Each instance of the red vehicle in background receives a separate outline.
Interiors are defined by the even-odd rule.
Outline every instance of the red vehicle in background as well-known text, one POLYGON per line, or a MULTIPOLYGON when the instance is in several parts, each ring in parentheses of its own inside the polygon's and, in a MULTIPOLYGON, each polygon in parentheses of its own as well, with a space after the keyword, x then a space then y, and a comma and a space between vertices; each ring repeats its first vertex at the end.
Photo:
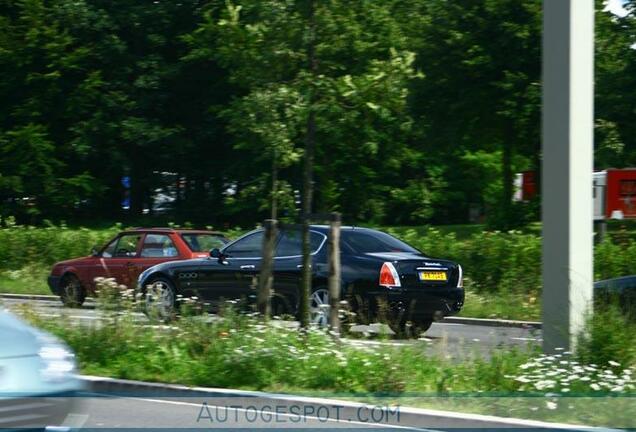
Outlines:
POLYGON ((117 282, 134 289, 138 276, 146 269, 162 262, 208 257, 210 250, 223 247, 229 240, 222 233, 205 230, 173 229, 169 228, 138 228, 122 232, 100 249, 94 249, 91 256, 73 259, 56 263, 48 279, 49 287, 54 294, 59 296, 64 304, 70 306, 80 306, 87 296, 95 292, 95 278, 100 277, 114 278, 117 282))

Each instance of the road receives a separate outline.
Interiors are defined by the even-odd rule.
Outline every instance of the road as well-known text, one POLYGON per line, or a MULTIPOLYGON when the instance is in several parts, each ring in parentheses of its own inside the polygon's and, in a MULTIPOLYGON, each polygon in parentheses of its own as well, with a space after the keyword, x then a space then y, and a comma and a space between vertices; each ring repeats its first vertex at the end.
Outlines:
POLYGON ((234 398, 193 398, 157 396, 131 397, 113 397, 96 394, 91 394, 78 399, 78 404, 71 415, 67 419, 65 425, 74 429, 148 428, 177 429, 222 428, 242 429, 269 428, 283 429, 370 428, 420 430, 426 429, 400 425, 399 407, 388 405, 373 405, 360 409, 347 410, 328 404, 282 403, 274 406, 244 399, 238 400, 234 398))
MULTIPOLYGON (((494 327, 490 326, 447 323, 442 321, 434 323, 430 329, 418 340, 400 340, 382 341, 371 338, 353 338, 348 340, 350 344, 357 345, 390 344, 395 345, 418 344, 428 351, 454 358, 460 358, 477 354, 482 355, 487 355, 494 349, 500 347, 517 347, 522 348, 541 342, 541 330, 513 327, 494 327)), ((57 301, 2 299, 2 303, 9 309, 16 310, 26 306, 37 311, 39 316, 53 319, 63 314, 74 320, 81 322, 94 322, 101 319, 101 312, 95 309, 85 308, 70 309, 62 307, 61 303, 57 301)), ((141 322, 148 321, 142 313, 135 314, 141 322)), ((373 333, 374 327, 366 327, 367 332, 373 333)))

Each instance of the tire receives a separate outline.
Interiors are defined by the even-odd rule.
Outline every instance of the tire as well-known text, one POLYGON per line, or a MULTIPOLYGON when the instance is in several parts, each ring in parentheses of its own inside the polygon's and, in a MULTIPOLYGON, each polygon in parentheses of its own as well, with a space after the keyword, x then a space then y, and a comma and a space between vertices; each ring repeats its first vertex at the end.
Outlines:
POLYGON ((310 323, 321 328, 326 328, 329 324, 329 293, 327 288, 323 287, 319 287, 312 292, 310 296, 309 303, 310 323))
POLYGON ((156 318, 163 321, 167 321, 173 318, 176 308, 176 300, 174 284, 168 278, 162 277, 158 277, 151 280, 147 285, 150 285, 152 292, 148 294, 144 288, 145 300, 145 304, 144 311, 147 316, 151 318, 156 318))
POLYGON ((65 307, 75 308, 79 307, 84 303, 86 296, 86 292, 77 276, 73 274, 67 274, 60 280, 60 298, 65 307))
POLYGON ((290 311, 284 298, 275 296, 271 298, 271 315, 276 316, 280 318, 290 315, 290 311))
POLYGON ((429 319, 427 320, 418 320, 416 321, 406 320, 395 323, 388 324, 395 333, 397 337, 401 337, 409 339, 417 339, 432 326, 433 320, 429 319))

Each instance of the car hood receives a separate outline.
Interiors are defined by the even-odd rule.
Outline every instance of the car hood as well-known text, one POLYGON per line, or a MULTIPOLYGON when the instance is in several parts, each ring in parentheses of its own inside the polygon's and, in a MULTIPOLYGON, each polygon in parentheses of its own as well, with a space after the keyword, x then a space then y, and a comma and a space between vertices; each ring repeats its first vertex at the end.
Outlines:
POLYGON ((41 345, 44 340, 51 337, 40 331, 26 324, 5 309, 0 309, 0 358, 20 357, 25 356, 37 355, 41 345))

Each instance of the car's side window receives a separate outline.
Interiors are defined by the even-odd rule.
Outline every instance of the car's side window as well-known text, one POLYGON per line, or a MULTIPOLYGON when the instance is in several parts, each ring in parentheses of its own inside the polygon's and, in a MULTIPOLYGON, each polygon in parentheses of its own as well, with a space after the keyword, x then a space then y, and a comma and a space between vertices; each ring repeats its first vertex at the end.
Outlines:
POLYGON ((137 257, 137 247, 140 240, 142 236, 141 234, 127 234, 120 237, 115 250, 114 257, 137 257))
MULTIPOLYGON (((297 256, 302 254, 302 233, 299 231, 285 231, 277 246, 275 253, 275 257, 297 256)), ((323 235, 312 230, 310 233, 310 243, 311 253, 317 252, 325 239, 323 235)))
POLYGON ((141 252, 141 257, 148 258, 153 258, 174 257, 178 256, 178 252, 173 242, 169 236, 161 234, 147 234, 144 240, 141 252))
POLYGON ((258 231, 239 240, 224 250, 225 254, 231 257, 241 258, 256 257, 260 257, 262 253, 263 235, 263 231, 258 231))
POLYGON ((107 245, 105 249, 102 252, 101 256, 104 258, 110 258, 114 255, 117 244, 119 240, 119 237, 117 237, 107 245))

